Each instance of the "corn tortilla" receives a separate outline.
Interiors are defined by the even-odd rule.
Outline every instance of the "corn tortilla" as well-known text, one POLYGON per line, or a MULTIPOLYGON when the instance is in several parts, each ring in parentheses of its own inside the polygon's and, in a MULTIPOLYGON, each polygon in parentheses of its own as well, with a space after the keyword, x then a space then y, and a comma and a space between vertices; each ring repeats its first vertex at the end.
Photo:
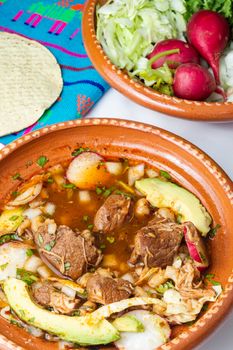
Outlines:
POLYGON ((49 108, 56 100, 59 96, 62 90, 63 84, 60 67, 55 58, 49 50, 42 45, 35 41, 21 37, 19 35, 0 32, 0 91, 1 95, 0 100, 0 136, 6 135, 15 132, 19 131, 33 124, 41 117, 45 110, 49 108))

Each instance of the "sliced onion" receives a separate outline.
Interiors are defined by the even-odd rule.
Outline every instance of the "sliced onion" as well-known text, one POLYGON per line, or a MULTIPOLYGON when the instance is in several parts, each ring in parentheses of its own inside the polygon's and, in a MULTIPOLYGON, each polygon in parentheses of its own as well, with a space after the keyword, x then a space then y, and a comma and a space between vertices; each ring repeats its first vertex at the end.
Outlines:
POLYGON ((79 201, 83 203, 87 203, 91 201, 91 196, 89 191, 85 190, 80 190, 78 194, 79 198, 79 201))
POLYGON ((124 274, 122 277, 121 275, 121 279, 123 279, 127 281, 128 281, 133 284, 134 283, 134 279, 132 275, 133 274, 128 273, 124 274))
POLYGON ((136 181, 140 179, 144 176, 144 168, 145 168, 144 164, 140 164, 133 166, 129 168, 128 173, 128 182, 129 186, 133 186, 135 182, 136 181))
POLYGON ((73 299, 75 299, 76 293, 76 291, 67 286, 63 285, 65 286, 62 286, 61 290, 64 294, 73 299))
POLYGON ((29 333, 34 336, 40 338, 38 337, 43 337, 44 333, 41 329, 35 327, 30 325, 31 326, 27 325, 26 327, 29 333))
POLYGON ((146 173, 149 178, 154 178, 159 176, 159 172, 152 169, 146 169, 146 173))
POLYGON ((122 163, 118 162, 106 162, 105 164, 108 172, 113 175, 117 176, 121 174, 123 170, 123 166, 122 163))
POLYGON ((50 271, 49 268, 47 266, 43 265, 41 267, 40 265, 37 269, 38 274, 39 274, 42 278, 47 279, 52 275, 51 269, 50 271))
POLYGON ((29 207, 33 209, 37 208, 44 205, 44 200, 39 197, 36 198, 36 199, 29 203, 29 207))
POLYGON ((44 209, 45 213, 51 216, 53 216, 55 212, 56 208, 55 204, 54 204, 50 202, 48 202, 44 207, 44 209))
POLYGON ((212 288, 215 292, 216 294, 216 298, 218 298, 220 294, 221 294, 223 290, 221 285, 215 285, 217 286, 212 286, 212 288))
POLYGON ((14 200, 9 202, 8 205, 13 206, 20 206, 28 203, 35 199, 40 193, 42 189, 43 183, 41 182, 30 187, 21 194, 14 199, 14 200))
POLYGON ((100 307, 98 310, 94 311, 91 315, 94 319, 98 320, 102 318, 107 318, 111 316, 111 314, 120 312, 130 307, 137 306, 148 305, 152 304, 157 306, 163 309, 166 309, 166 304, 162 301, 161 300, 156 298, 142 297, 134 297, 136 298, 132 298, 126 299, 113 303, 100 307))
POLYGON ((42 211, 38 208, 34 208, 36 209, 28 208, 30 209, 26 209, 23 213, 23 216, 25 216, 29 219, 31 220, 32 219, 42 214, 42 211))
POLYGON ((63 350, 72 349, 74 345, 73 343, 65 341, 59 341, 58 345, 59 349, 59 350, 63 350))
POLYGON ((35 218, 31 219, 31 228, 33 232, 36 232, 43 222, 43 220, 42 216, 36 216, 38 217, 33 217, 35 218))
POLYGON ((38 257, 34 255, 33 255, 27 259, 24 265, 24 269, 28 271, 34 272, 35 273, 39 267, 43 265, 43 264, 42 260, 38 257))
POLYGON ((54 277, 50 277, 48 278, 50 281, 57 282, 62 286, 66 286, 80 294, 84 294, 85 290, 82 286, 73 281, 68 280, 60 278, 54 277))

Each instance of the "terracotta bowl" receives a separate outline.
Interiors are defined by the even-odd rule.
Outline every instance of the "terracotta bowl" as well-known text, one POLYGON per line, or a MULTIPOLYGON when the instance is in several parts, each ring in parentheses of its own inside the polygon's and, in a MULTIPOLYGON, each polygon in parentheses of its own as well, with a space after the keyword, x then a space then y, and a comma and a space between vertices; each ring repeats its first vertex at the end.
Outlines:
MULTIPOLYGON (((215 274, 215 279, 222 283, 224 291, 217 301, 209 306, 209 310, 204 313, 194 325, 190 326, 177 327, 173 333, 173 339, 168 343, 162 346, 159 350, 190 350, 214 331, 222 319, 230 309, 233 302, 233 237, 232 233, 233 195, 233 189, 231 181, 215 162, 195 146, 175 135, 161 129, 148 125, 129 121, 108 119, 84 119, 50 126, 22 137, 4 148, 0 152, 0 203, 3 203, 7 195, 16 189, 17 184, 12 179, 12 175, 19 172, 25 180, 41 171, 36 161, 42 154, 49 158, 46 168, 63 160, 71 158, 71 152, 76 148, 81 146, 93 148, 101 154, 115 157, 125 157, 146 163, 169 172, 175 180, 197 195, 214 218, 214 224, 219 223, 221 227, 216 236, 211 242, 212 261, 210 272, 215 274)), ((31 335, 22 329, 10 324, 0 316, 0 349, 13 349, 48 350, 57 349, 57 344, 46 342, 31 335)))
POLYGON ((151 88, 145 86, 138 80, 130 78, 127 72, 116 67, 105 54, 95 34, 95 12, 96 4, 103 4, 106 0, 87 0, 83 16, 82 28, 84 43, 87 53, 95 68, 110 85, 127 97, 144 106, 151 109, 174 116, 186 119, 212 121, 228 121, 233 120, 233 102, 221 102, 223 103, 214 102, 210 103, 206 102, 191 101, 168 96, 157 92, 151 88))

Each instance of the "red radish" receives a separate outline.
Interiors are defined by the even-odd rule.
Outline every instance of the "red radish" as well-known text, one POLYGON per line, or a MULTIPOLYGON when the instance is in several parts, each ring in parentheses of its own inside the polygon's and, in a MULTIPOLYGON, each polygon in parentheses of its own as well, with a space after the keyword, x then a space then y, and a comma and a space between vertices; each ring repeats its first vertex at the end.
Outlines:
POLYGON ((83 152, 74 159, 73 159, 68 168, 66 175, 68 180, 79 188, 82 189, 94 189, 97 185, 101 186, 105 185, 109 180, 111 176, 107 170, 102 157, 96 153, 92 152, 83 152))
POLYGON ((199 55, 196 50, 189 43, 176 39, 169 39, 160 42, 156 45, 151 53, 146 57, 151 60, 152 63, 154 57, 161 53, 166 52, 169 50, 178 49, 179 52, 167 55, 156 59, 152 64, 152 68, 155 69, 161 67, 164 63, 168 63, 169 68, 174 69, 178 66, 183 63, 187 63, 191 62, 195 63, 199 63, 200 61, 199 55))
POLYGON ((176 71, 174 77, 173 88, 175 96, 185 99, 192 100, 201 101, 207 99, 216 89, 216 84, 214 79, 208 69, 194 63, 188 63, 179 66, 176 71))
POLYGON ((187 245, 189 252, 190 255, 193 260, 199 271, 204 271, 209 265, 208 256, 204 242, 201 236, 198 232, 195 227, 191 222, 188 222, 184 224, 184 233, 185 241, 187 245))
POLYGON ((193 15, 188 23, 187 28, 187 35, 190 42, 207 62, 208 62, 212 69, 214 73, 217 84, 218 85, 220 84, 219 73, 219 62, 220 56, 225 48, 229 40, 230 32, 230 28, 229 24, 225 18, 220 14, 216 12, 207 10, 201 10, 193 15))

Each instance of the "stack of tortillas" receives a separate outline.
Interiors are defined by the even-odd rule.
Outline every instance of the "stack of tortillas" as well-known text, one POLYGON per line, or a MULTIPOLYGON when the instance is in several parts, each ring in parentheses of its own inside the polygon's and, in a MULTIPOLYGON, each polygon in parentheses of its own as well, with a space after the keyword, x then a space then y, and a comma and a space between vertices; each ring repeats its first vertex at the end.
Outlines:
POLYGON ((6 135, 23 129, 35 123, 50 106, 54 103, 61 93, 63 84, 60 67, 55 58, 47 48, 37 42, 22 37, 18 35, 0 32, 0 128, 0 136, 6 135))

